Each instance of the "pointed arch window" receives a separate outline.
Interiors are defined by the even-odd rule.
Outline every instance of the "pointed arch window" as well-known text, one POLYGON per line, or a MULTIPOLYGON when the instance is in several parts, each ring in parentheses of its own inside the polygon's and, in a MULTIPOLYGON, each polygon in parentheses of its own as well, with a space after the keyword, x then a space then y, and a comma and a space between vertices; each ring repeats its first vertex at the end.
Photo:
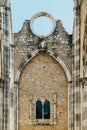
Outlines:
POLYGON ((47 100, 46 100, 42 103, 39 99, 36 103, 36 119, 50 119, 50 102, 47 100))
POLYGON ((36 119, 42 119, 42 103, 39 99, 36 103, 36 119))
POLYGON ((44 119, 50 119, 50 102, 46 100, 45 99, 44 106, 44 119))

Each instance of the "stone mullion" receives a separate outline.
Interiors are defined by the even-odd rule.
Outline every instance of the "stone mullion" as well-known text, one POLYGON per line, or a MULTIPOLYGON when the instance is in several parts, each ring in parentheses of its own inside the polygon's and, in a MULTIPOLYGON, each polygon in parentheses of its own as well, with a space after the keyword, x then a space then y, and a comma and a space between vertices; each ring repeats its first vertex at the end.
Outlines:
POLYGON ((42 101, 42 118, 44 121, 44 101, 42 101))

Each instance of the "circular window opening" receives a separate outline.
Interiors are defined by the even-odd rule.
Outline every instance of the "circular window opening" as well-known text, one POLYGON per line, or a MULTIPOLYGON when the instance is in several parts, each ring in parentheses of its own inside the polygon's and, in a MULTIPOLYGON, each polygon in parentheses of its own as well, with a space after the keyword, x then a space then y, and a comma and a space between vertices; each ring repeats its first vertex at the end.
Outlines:
POLYGON ((33 21, 33 31, 34 31, 36 35, 41 36, 47 36, 51 34, 53 27, 53 23, 51 19, 45 16, 41 16, 37 18, 33 21))

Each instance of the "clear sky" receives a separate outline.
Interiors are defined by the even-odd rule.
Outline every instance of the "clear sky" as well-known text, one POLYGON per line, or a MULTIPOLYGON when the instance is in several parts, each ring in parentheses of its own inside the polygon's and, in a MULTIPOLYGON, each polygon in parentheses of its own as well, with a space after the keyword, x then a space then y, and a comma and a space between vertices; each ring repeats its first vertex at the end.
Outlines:
POLYGON ((13 27, 13 32, 17 32, 21 30, 19 29, 21 29, 24 22, 24 21, 29 19, 35 14, 41 11, 45 11, 53 15, 55 19, 60 19, 62 21, 63 25, 67 32, 71 34, 72 33, 73 23, 73 0, 11 0, 12 13, 13 27))

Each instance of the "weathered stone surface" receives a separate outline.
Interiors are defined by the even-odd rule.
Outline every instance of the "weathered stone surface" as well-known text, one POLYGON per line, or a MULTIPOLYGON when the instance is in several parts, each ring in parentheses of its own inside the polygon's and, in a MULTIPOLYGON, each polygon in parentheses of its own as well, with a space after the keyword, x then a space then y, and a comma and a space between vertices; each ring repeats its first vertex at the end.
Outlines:
MULTIPOLYGON (((44 53, 43 52, 39 52, 34 58, 27 63, 24 67, 22 66, 22 63, 24 63, 24 59, 30 54, 32 57, 32 53, 36 50, 39 49, 39 51, 41 51, 39 47, 38 48, 38 43, 40 44, 41 39, 33 34, 32 35, 32 31, 30 27, 30 22, 28 19, 23 25, 22 29, 17 33, 14 36, 15 45, 14 56, 15 62, 14 66, 15 70, 15 79, 18 71, 21 70, 18 86, 18 114, 19 130, 26 130, 30 129, 31 130, 35 130, 40 129, 40 130, 44 129, 49 130, 51 129, 56 130, 58 129, 63 130, 68 130, 68 82, 64 71, 61 65, 49 55, 48 56, 48 50, 44 53), (50 107, 51 105, 50 112, 50 120, 38 120, 38 122, 37 123, 36 116, 36 102, 39 98, 42 101, 46 99, 50 101, 50 107), (57 101, 58 102, 54 103, 54 96, 56 93, 56 99, 57 101), (46 126, 47 122, 50 125, 46 126), (34 125, 36 124, 41 124, 39 125, 34 125), (32 100, 30 99, 32 96, 32 100), (53 124, 55 124, 55 128, 54 126, 53 124), (23 67, 22 71, 21 68, 22 68, 23 67), (41 125, 44 124, 44 126, 41 125)), ((42 37, 44 42, 46 42, 47 46, 47 50, 49 49, 50 50, 54 52, 55 58, 57 58, 59 54, 65 62, 69 67, 71 70, 72 68, 72 57, 71 46, 70 39, 68 34, 63 27, 61 21, 57 19, 56 23, 56 27, 54 31, 50 36, 46 37, 42 37)))
MULTIPOLYGON (((9 4, 9 0, 7 0, 4 4, 4 0, 0 0, 0 48, 0 84, 0 130, 45 130, 43 129, 50 130, 87 130, 87 55, 87 0, 74 0, 74 20, 73 37, 67 33, 62 24, 60 20, 54 20, 56 26, 53 30, 52 34, 46 37, 42 36, 40 37, 35 35, 32 31, 30 24, 30 20, 25 21, 22 28, 19 32, 14 34, 14 41, 13 39, 11 27, 11 10, 9 4), (36 119, 36 101, 40 99, 43 105, 45 100, 50 101, 50 119, 36 119)), ((44 13, 42 16, 46 15, 48 13, 44 13)))
MULTIPOLYGON (((38 43, 40 39, 41 38, 36 37, 38 36, 33 35, 31 30, 30 27, 30 21, 27 20, 23 25, 22 30, 17 34, 16 32, 14 39, 15 37, 14 41, 15 39, 15 73, 17 69, 17 68, 20 64, 22 60, 23 59, 24 59, 28 52, 29 54, 29 52, 32 53, 34 51, 38 48, 38 43)), ((45 39, 46 42, 48 46, 48 49, 50 49, 61 55, 65 60, 68 64, 71 69, 73 68, 71 68, 72 66, 72 62, 71 57, 72 59, 71 44, 73 43, 70 43, 69 36, 68 34, 63 27, 61 21, 59 20, 57 20, 56 24, 56 28, 54 32, 51 34, 53 35, 51 35, 46 38, 45 39)))
MULTIPOLYGON (((38 128, 36 126, 37 125, 33 126, 30 125, 30 120, 32 125, 32 123, 38 124, 35 122, 37 121, 35 115, 36 117, 36 107, 35 107, 37 99, 44 100, 46 99, 50 101, 51 112, 51 119, 50 119, 53 125, 54 120, 57 120, 56 124, 55 129, 66 130, 68 130, 68 91, 68 85, 64 70, 62 68, 59 63, 49 56, 47 55, 40 54, 37 56, 27 64, 22 72, 20 79, 19 87, 18 91, 19 91, 19 113, 19 130, 25 129, 26 130, 28 129, 33 130, 31 129, 37 130, 39 128, 41 130, 42 128, 42 126, 38 126, 38 128), (54 119, 54 99, 54 94, 58 95, 57 96, 56 109, 56 118, 58 119, 54 119), (33 117, 30 117, 30 95, 32 96, 32 100, 31 115, 33 117)), ((50 126, 45 126, 44 129, 49 130, 50 130, 50 126)))

